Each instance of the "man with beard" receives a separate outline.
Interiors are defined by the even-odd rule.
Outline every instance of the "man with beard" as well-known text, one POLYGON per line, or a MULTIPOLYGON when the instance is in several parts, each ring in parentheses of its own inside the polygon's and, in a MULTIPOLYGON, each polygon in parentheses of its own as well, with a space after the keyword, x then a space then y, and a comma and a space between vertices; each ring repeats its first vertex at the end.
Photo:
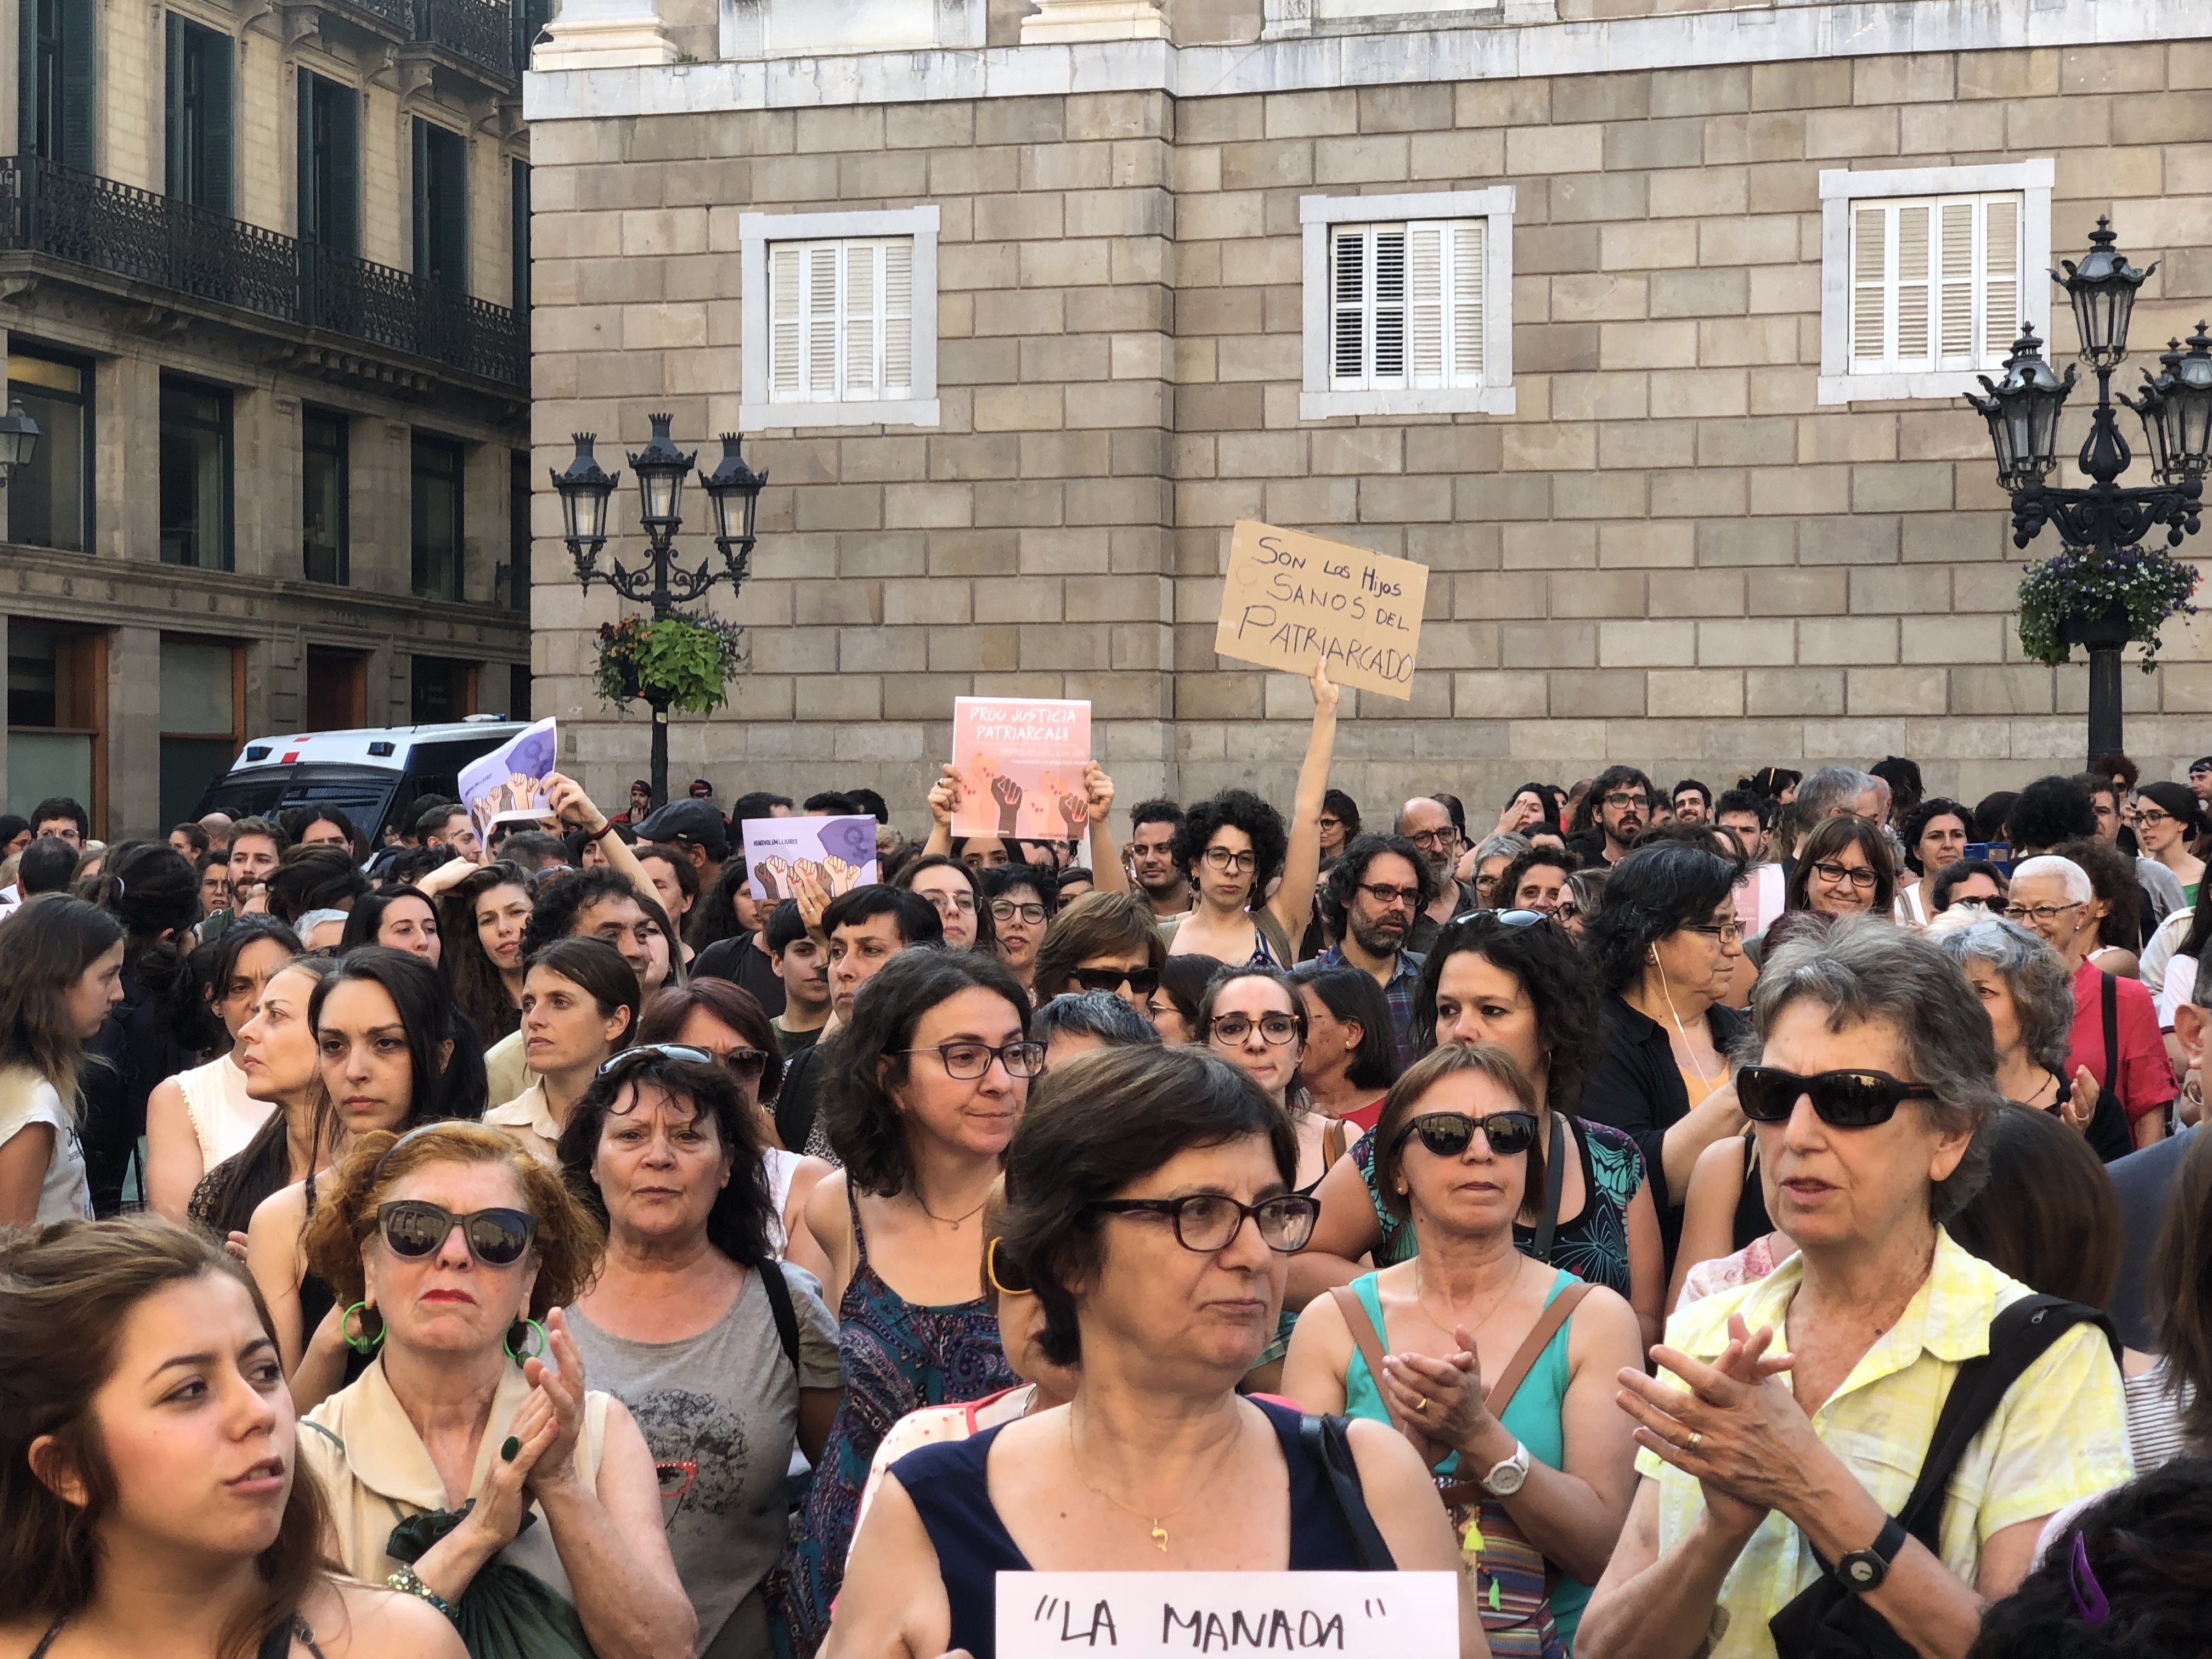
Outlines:
POLYGON ((1636 768, 1614 765, 1599 775, 1585 799, 1583 810, 1589 815, 1589 827, 1569 841, 1570 848, 1582 856, 1586 868, 1594 866, 1609 867, 1625 859, 1636 836, 1651 822, 1655 789, 1649 777, 1636 768))
POLYGON ((1339 942, 1316 958, 1319 967, 1357 967, 1373 975, 1384 992, 1399 1056, 1409 1056, 1416 990, 1425 956, 1404 948, 1416 921, 1434 897, 1438 879, 1413 843, 1400 837, 1364 833, 1352 841, 1329 872, 1320 894, 1320 908, 1330 932, 1339 942))
POLYGON ((1431 798, 1413 798, 1401 805, 1395 821, 1395 836, 1410 843, 1431 875, 1431 889, 1415 915, 1407 943, 1412 950, 1425 951, 1440 931, 1456 915, 1480 907, 1473 889, 1457 880, 1454 871, 1462 848, 1461 835, 1446 805, 1431 798))
POLYGON ((1139 805, 1132 814, 1132 837, 1128 848, 1132 878, 1158 921, 1177 921, 1189 912, 1194 899, 1186 873, 1176 863, 1173 852, 1174 842, 1183 822, 1183 812, 1174 802, 1156 799, 1139 805))

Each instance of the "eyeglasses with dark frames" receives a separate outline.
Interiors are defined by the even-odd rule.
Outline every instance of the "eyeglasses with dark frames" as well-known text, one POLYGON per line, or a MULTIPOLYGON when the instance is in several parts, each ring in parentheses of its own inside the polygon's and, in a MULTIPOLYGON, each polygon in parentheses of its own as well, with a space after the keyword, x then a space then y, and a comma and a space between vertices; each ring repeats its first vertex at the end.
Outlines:
POLYGON ((1857 889, 1872 890, 1877 884, 1877 874, 1872 868, 1865 866, 1853 867, 1846 866, 1837 860, 1821 860, 1814 863, 1813 869, 1826 881, 1835 885, 1848 884, 1857 889))
POLYGON ((1696 933, 1713 939, 1723 945, 1741 943, 1744 936, 1744 931, 1740 922, 1730 921, 1723 923, 1685 924, 1680 931, 1696 933))
POLYGON ((2017 922, 2031 922, 2039 926, 2050 926, 2066 912, 2082 908, 2087 901, 2060 905, 2043 904, 2030 907, 2009 903, 2004 906, 2001 913, 2005 919, 2017 922))
POLYGON ((1365 893, 1379 905, 1387 908, 1402 902, 1410 907, 1419 902, 1420 890, 1418 886, 1401 886, 1385 883, 1357 884, 1356 890, 1365 893))
POLYGON ((1004 899, 993 902, 989 908, 995 921, 1008 923, 1018 919, 1031 926, 1042 925, 1046 919, 1046 909, 1042 902, 1023 902, 1004 899))
POLYGON ((1249 1218, 1254 1224, 1264 1245, 1279 1254, 1292 1254, 1303 1249, 1310 1240, 1320 1212, 1320 1200, 1306 1194, 1284 1194, 1249 1206, 1223 1194, 1195 1194, 1176 1199, 1097 1200, 1085 1206, 1088 1212, 1164 1216, 1170 1223, 1179 1245, 1200 1255, 1218 1252, 1231 1245, 1249 1218))
POLYGON ((390 1201, 379 1207, 375 1219, 386 1249, 398 1258, 420 1260, 435 1255, 457 1226, 461 1229, 467 1249, 477 1261, 488 1267, 505 1267, 514 1265, 526 1253, 538 1227, 538 1218, 527 1212, 511 1207, 495 1207, 458 1214, 427 1200, 404 1200, 390 1201))
POLYGON ((933 1054, 938 1055, 948 1076, 958 1080, 977 1080, 986 1076, 994 1060, 1000 1061, 1012 1078, 1026 1079, 1042 1074, 1046 1045, 1020 1039, 996 1047, 979 1042, 957 1042, 896 1051, 906 1054, 933 1054))
POLYGON ((1115 968, 1079 968, 1071 970, 1071 976, 1086 992, 1098 991, 1118 992, 1125 984, 1136 995, 1147 996, 1158 987, 1159 976, 1157 970, 1148 968, 1128 969, 1115 968))
POLYGON ((1804 1076, 1765 1065, 1739 1067, 1735 1079, 1739 1103, 1747 1116, 1755 1122, 1784 1122, 1790 1118, 1799 1098, 1808 1098, 1821 1122, 1838 1128, 1874 1127, 1889 1121, 1905 1100, 1938 1098, 1937 1091, 1927 1085, 1907 1083, 1876 1070, 1837 1070, 1804 1076))
POLYGON ((1203 859, 1209 866, 1220 872, 1252 873, 1256 870, 1257 861, 1256 852, 1250 849, 1235 851, 1221 847, 1209 847, 1204 850, 1203 859))
POLYGON ((1428 1152, 1441 1158, 1458 1158, 1467 1151, 1477 1129, 1483 1133, 1491 1152, 1502 1158, 1525 1153, 1534 1143, 1538 1127, 1534 1115, 1517 1109, 1478 1117, 1458 1112, 1428 1113, 1412 1119, 1397 1137, 1394 1150, 1402 1149, 1407 1139, 1417 1136, 1428 1152))
POLYGON ((1256 1022, 1243 1014, 1229 1014, 1214 1017, 1208 1029, 1209 1040, 1231 1046, 1243 1043, 1256 1027, 1265 1043, 1279 1046, 1303 1037, 1305 1030, 1304 1016, 1273 1012, 1261 1015, 1256 1022))

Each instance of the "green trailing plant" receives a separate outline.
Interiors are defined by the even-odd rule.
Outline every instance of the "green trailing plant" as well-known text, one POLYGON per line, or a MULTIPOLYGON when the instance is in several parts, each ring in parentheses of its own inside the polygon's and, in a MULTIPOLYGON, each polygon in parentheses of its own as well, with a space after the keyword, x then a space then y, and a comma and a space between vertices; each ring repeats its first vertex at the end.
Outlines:
POLYGON ((2032 659, 2055 666, 2066 664, 2077 637, 2073 630, 2124 610, 2130 641, 2145 647, 2142 667, 2146 673, 2156 667, 2160 628, 2172 616, 2196 614, 2191 599, 2199 580, 2197 571, 2160 552, 2135 545, 2106 553, 2069 549, 2043 562, 2027 566, 2019 589, 2019 632, 2023 651, 2032 659))
POLYGON ((652 704, 702 715, 713 714, 727 701, 726 685, 744 669, 746 656, 744 629, 718 617, 675 616, 655 621, 634 617, 599 626, 595 688, 601 697, 612 703, 641 698, 652 704))

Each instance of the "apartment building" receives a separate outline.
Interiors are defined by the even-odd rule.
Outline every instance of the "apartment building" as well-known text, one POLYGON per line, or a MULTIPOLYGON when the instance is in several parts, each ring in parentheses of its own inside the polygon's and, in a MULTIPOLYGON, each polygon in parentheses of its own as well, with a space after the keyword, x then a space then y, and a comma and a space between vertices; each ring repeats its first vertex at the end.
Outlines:
POLYGON ((215 0, 18 0, 17 27, 0 33, 0 130, 16 137, 0 168, 0 328, 9 392, 42 428, 35 458, 0 491, 0 611, 9 676, 4 765, 11 810, 57 793, 79 796, 106 837, 165 830, 253 732, 342 727, 528 710, 528 161, 517 70, 541 16, 495 0, 347 0, 269 7, 215 0))
MULTIPOLYGON (((571 0, 525 91, 536 160, 535 453, 557 467, 575 429, 638 441, 658 408, 688 442, 738 428, 770 475, 751 584, 716 607, 752 629, 752 669, 718 719, 677 726, 677 769, 731 787, 819 787, 866 775, 916 811, 960 694, 1089 696, 1099 750, 1129 800, 1251 781, 1286 799, 1310 704, 1304 685, 1213 653, 1231 525, 1255 517, 1419 560, 1432 572, 1413 697, 1347 696, 1336 778, 1370 807, 1440 786, 1499 802, 1526 776, 1577 777, 1613 760, 1722 785, 1752 764, 1912 755, 1934 787, 1967 796, 2081 762, 2086 672, 2025 660, 2013 615, 2021 568, 1982 422, 1959 401, 2032 320, 2063 367, 2075 330, 2044 273, 2107 216, 2147 283, 2122 383, 2212 309, 2212 8, 2180 0, 571 0)), ((592 632, 611 600, 542 592, 538 705, 575 718, 588 784, 618 781, 639 728, 591 696, 592 632)), ((2173 623, 2158 672, 2127 675, 2130 745, 2154 773, 2204 751, 2212 627, 2173 623)))

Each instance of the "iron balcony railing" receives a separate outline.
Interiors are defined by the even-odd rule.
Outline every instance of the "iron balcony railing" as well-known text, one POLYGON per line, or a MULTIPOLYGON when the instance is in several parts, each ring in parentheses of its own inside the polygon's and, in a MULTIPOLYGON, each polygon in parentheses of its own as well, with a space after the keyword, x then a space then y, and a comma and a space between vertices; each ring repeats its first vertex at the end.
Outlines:
POLYGON ((285 322, 320 329, 438 363, 479 378, 518 386, 528 383, 526 322, 518 313, 416 276, 201 210, 159 194, 29 157, 0 159, 0 252, 30 252, 285 322))
POLYGON ((430 44, 508 82, 515 79, 514 14, 507 3, 487 3, 485 0, 414 0, 414 33, 416 40, 430 44))

